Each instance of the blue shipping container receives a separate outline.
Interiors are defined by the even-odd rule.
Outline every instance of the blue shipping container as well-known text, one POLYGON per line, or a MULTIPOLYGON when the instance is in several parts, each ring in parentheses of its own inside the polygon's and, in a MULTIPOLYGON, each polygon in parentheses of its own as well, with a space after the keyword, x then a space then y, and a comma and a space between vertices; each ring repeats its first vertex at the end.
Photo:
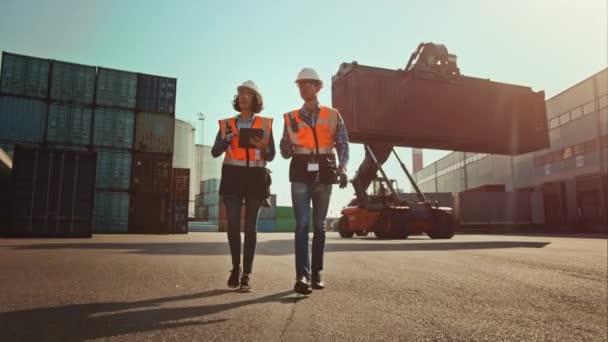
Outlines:
POLYGON ((6 96, 0 97, 0 140, 8 140, 20 142, 37 143, 43 143, 47 112, 47 107, 46 103, 40 100, 25 99, 6 96))
POLYGON ((132 149, 134 136, 133 136, 135 116, 133 112, 105 109, 96 109, 94 113, 93 141, 93 145, 97 147, 119 148, 132 149))
POLYGON ((96 71, 95 67, 57 61, 52 62, 50 99, 54 100, 82 104, 93 104, 94 95, 96 71))
POLYGON ((138 111, 152 113, 175 114, 176 90, 176 84, 177 80, 174 78, 170 78, 140 74, 138 76, 137 105, 138 111))
POLYGON ((133 73, 103 68, 98 68, 97 83, 96 104, 104 106, 124 108, 127 109, 134 109, 136 106, 137 80, 137 75, 133 73))
POLYGON ((132 157, 131 153, 123 151, 97 150, 98 154, 97 173, 97 179, 96 188, 98 189, 122 191, 128 191, 130 187, 132 157))
POLYGON ((46 138, 48 143, 52 143, 72 145, 91 145, 92 110, 84 107, 69 105, 61 105, 51 104, 49 107, 49 112, 46 138))
POLYGON ((257 222, 257 231, 260 232, 275 232, 276 230, 276 220, 269 220, 259 219, 257 222))
POLYGON ((13 212, 14 222, 8 233, 13 236, 34 237, 90 237, 92 233, 93 223, 96 165, 96 153, 50 149, 17 145, 15 151, 13 174, 15 187, 14 208, 13 212))
POLYGON ((5 94, 19 95, 47 99, 49 86, 48 82, 51 62, 50 60, 13 54, 4 52, 2 60, 2 65, 0 77, 0 91, 5 94))
POLYGON ((97 191, 95 198, 95 224, 94 233, 126 233, 128 230, 129 212, 130 198, 129 193, 121 192, 107 192, 97 191))

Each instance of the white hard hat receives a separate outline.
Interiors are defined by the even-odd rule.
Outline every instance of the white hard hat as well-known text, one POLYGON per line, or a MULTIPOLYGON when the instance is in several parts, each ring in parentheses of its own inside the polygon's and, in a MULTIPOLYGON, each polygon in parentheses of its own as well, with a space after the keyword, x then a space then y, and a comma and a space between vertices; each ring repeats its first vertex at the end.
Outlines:
POLYGON ((315 80, 321 82, 322 82, 318 74, 314 69, 310 68, 303 68, 298 74, 296 81, 297 82, 301 80, 315 80))
POLYGON ((251 90, 257 94, 261 97, 262 97, 261 91, 260 90, 256 84, 252 81, 251 80, 247 80, 237 87, 237 91, 241 88, 246 88, 251 90))

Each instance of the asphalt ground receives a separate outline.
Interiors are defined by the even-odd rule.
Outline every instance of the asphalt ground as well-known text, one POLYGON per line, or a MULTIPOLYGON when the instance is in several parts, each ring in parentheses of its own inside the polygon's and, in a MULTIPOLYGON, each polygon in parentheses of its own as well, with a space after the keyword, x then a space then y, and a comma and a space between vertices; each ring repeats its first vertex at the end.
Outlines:
POLYGON ((424 236, 411 237, 407 240, 377 240, 373 237, 342 239, 335 233, 328 233, 324 277, 328 287, 306 297, 293 293, 294 275, 293 234, 259 233, 251 293, 239 293, 225 287, 231 265, 225 233, 192 233, 187 235, 161 236, 129 235, 97 235, 91 239, 52 240, 48 239, 0 239, 0 341, 375 341, 606 341, 608 337, 608 243, 605 238, 530 236, 459 235, 450 240, 431 240, 424 236))

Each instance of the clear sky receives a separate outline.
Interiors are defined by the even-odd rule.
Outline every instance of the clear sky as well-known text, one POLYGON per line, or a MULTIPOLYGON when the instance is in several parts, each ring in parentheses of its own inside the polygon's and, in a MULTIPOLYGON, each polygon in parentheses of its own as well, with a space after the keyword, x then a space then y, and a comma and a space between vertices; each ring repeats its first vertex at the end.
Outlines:
MULTIPOLYGON (((299 69, 307 65, 317 69, 328 86, 341 63, 356 60, 361 64, 397 69, 404 66, 410 54, 422 40, 445 44, 451 52, 457 55, 460 69, 465 74, 504 82, 531 86, 534 90, 545 90, 550 97, 607 66, 607 0, 518 0, 504 1, 484 0, 436 1, 377 0, 361 1, 220 1, 92 0, 88 1, 66 0, 0 0, 0 50, 86 64, 178 77, 177 117, 195 123, 197 111, 207 113, 204 131, 204 143, 210 144, 217 131, 217 120, 234 114, 230 104, 237 84, 252 78, 261 88, 266 102, 265 115, 277 119, 274 127, 277 144, 282 131, 281 114, 302 104, 293 82, 299 69)), ((273 192, 277 193, 279 204, 289 205, 288 162, 279 156, 271 165, 274 178, 273 192)), ((340 190, 335 188, 329 216, 336 216, 352 195, 352 189, 340 190)), ((353 175, 363 156, 363 146, 352 144, 349 174, 353 175)), ((401 187, 405 185, 405 178, 394 162, 388 164, 389 174, 398 177, 401 187)), ((425 166, 448 152, 425 150, 425 166)), ((319 96, 322 103, 331 105, 330 87, 326 87, 319 96)), ((400 155, 411 165, 410 149, 399 148, 400 155)))

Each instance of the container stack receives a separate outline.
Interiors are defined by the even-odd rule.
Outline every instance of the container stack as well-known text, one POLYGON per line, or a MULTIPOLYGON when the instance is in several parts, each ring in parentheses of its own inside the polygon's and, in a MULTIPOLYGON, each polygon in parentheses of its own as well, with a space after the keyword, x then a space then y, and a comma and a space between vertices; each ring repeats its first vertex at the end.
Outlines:
POLYGON ((176 79, 142 74, 134 75, 136 89, 132 104, 136 107, 135 128, 132 180, 132 200, 130 214, 130 232, 159 234, 171 232, 175 205, 172 198, 172 168, 175 126, 175 111, 176 79))
POLYGON ((175 116, 176 79, 148 75, 25 56, 4 52, 2 56, 2 66, 0 74, 0 146, 9 156, 13 156, 16 144, 26 144, 33 147, 40 146, 57 151, 97 151, 95 194, 91 203, 95 208, 94 233, 167 233, 171 231, 171 224, 178 219, 172 216, 178 203, 172 203, 172 162, 175 116))
POLYGON ((129 212, 131 201, 130 197, 135 115, 135 105, 137 85, 136 74, 128 72, 103 68, 99 68, 97 74, 93 130, 93 148, 98 151, 96 204, 95 233, 127 233, 129 226, 129 212))

